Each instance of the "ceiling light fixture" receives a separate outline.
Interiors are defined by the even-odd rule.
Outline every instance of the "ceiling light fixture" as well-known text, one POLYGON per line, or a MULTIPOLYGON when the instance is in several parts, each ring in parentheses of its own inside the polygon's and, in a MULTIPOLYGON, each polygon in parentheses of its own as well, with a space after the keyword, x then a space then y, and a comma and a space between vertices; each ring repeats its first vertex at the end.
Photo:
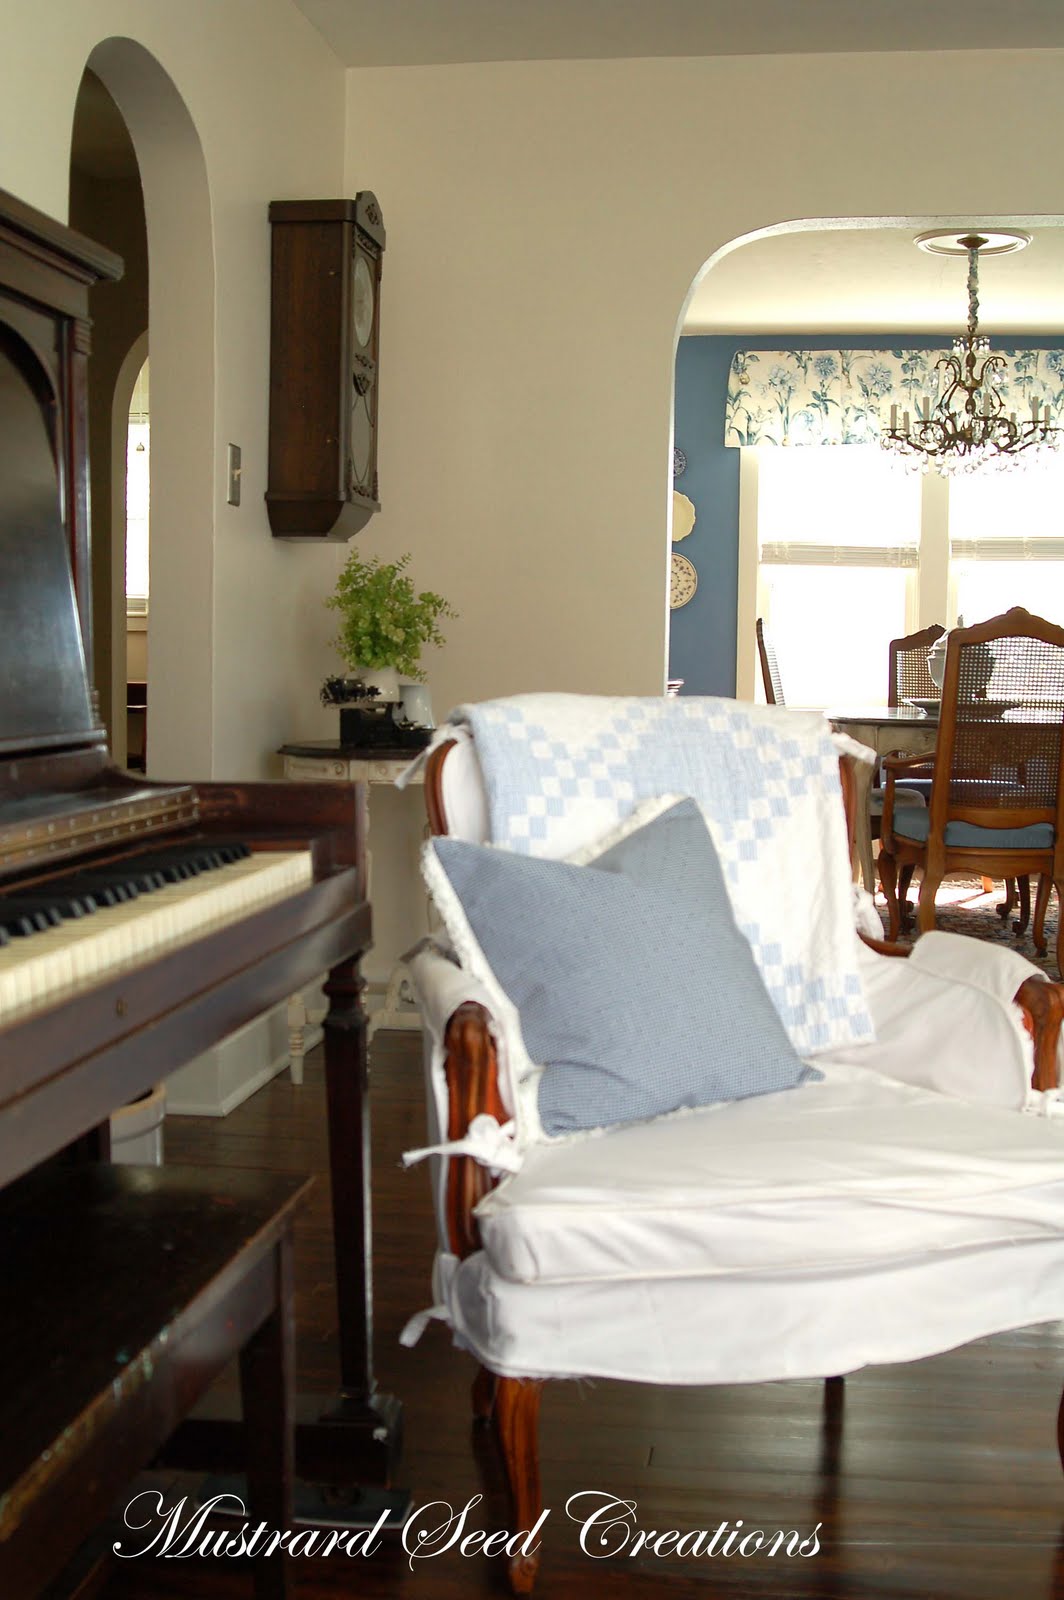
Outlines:
POLYGON ((925 233, 915 239, 917 246, 933 254, 968 257, 968 318, 966 334, 954 340, 952 353, 935 363, 942 374, 937 402, 925 395, 911 423, 909 410, 903 408, 899 427, 899 405, 891 404, 890 426, 882 431, 881 443, 915 470, 926 471, 931 463, 942 476, 986 467, 1015 464, 1031 447, 1058 448, 1061 430, 1050 423, 1049 404, 1032 397, 1030 420, 1018 421, 1015 411, 1007 413, 998 385, 1008 365, 1004 356, 990 353, 989 339, 979 334, 978 267, 980 255, 1012 253, 1027 246, 1031 236, 1014 231, 988 231, 959 234, 925 233))

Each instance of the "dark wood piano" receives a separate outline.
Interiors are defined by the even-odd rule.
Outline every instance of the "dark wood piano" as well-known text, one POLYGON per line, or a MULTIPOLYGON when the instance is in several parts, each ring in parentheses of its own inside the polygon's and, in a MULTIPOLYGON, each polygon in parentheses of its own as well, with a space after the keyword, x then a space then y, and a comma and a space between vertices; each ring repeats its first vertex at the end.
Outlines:
MULTIPOLYGON (((117 257, 12 198, 0 194, 0 928, 0 1187, 70 1146, 105 1156, 108 1115, 215 1042, 328 970, 329 1011, 324 1024, 340 1331, 339 1395, 323 1420, 307 1421, 297 1435, 297 1464, 303 1475, 348 1484, 387 1484, 399 1447, 400 1407, 375 1391, 371 1359, 368 1074, 359 960, 370 940, 370 912, 365 896, 365 801, 361 789, 330 784, 155 783, 118 769, 111 760, 85 666, 91 650, 85 396, 89 287, 122 271, 117 257)), ((239 1423, 203 1431, 195 1441, 215 1467, 240 1463, 239 1423)))

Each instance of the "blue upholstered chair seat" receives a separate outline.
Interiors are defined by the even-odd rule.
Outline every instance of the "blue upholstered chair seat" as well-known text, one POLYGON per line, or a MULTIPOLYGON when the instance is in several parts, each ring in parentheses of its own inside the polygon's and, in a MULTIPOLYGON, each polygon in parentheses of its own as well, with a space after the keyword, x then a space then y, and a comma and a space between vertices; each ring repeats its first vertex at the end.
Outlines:
MULTIPOLYGON (((962 821, 951 821, 946 824, 945 845, 960 848, 982 848, 987 850, 1010 849, 1051 849, 1056 835, 1051 823, 1039 823, 1017 828, 988 828, 962 821)), ((907 807, 902 811, 896 811, 894 819, 894 835, 913 841, 923 842, 927 840, 930 820, 929 811, 919 807, 907 807)))

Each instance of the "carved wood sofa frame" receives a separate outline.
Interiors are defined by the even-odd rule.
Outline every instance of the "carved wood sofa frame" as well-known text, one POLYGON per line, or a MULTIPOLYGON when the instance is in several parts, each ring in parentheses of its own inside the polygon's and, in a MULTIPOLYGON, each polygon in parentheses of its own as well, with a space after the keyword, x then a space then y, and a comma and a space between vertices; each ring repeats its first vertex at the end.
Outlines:
MULTIPOLYGON (((512 1501, 515 1528, 532 1528, 543 1509, 538 1448, 538 1421, 543 1380, 500 1376, 480 1365, 471 1388, 474 1421, 494 1424, 512 1501)), ((496 1052, 485 1007, 469 1001, 455 1009, 445 1031, 445 1070, 448 1093, 448 1140, 462 1139, 474 1117, 484 1112, 503 1123, 510 1114, 500 1095, 496 1052)), ((1064 985, 1032 978, 1022 983, 1015 996, 1034 1044, 1033 1088, 1041 1090, 1057 1086, 1057 1050, 1064 1013, 1064 985)), ((461 1260, 482 1248, 474 1209, 498 1180, 471 1156, 449 1157, 445 1205, 449 1249, 461 1260)), ((442 767, 452 743, 444 743, 429 755, 424 785, 430 831, 438 835, 447 831, 442 789, 442 767)), ((515 1594, 531 1593, 538 1567, 538 1555, 515 1554, 510 1560, 509 1583, 515 1594)), ((855 790, 852 757, 840 758, 840 772, 851 840, 853 832, 855 790)), ((862 936, 865 944, 887 957, 907 958, 910 948, 862 936)), ((1064 1467, 1064 1394, 1057 1421, 1058 1450, 1064 1467)), ((830 1384, 842 1384, 842 1378, 826 1380, 830 1384)))

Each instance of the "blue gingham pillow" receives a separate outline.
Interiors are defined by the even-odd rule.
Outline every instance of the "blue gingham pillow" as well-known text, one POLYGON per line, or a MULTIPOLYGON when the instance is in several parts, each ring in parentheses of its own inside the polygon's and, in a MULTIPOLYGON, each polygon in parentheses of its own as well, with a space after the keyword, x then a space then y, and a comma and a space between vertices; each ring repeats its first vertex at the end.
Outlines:
POLYGON ((793 1087, 809 1074, 791 1043, 734 917, 713 842, 695 800, 683 798, 584 865, 533 857, 454 839, 438 838, 426 844, 426 876, 463 964, 502 990, 515 1009, 527 1058, 543 1068, 538 1091, 539 1120, 548 1136, 638 1120, 674 1110, 793 1087))

